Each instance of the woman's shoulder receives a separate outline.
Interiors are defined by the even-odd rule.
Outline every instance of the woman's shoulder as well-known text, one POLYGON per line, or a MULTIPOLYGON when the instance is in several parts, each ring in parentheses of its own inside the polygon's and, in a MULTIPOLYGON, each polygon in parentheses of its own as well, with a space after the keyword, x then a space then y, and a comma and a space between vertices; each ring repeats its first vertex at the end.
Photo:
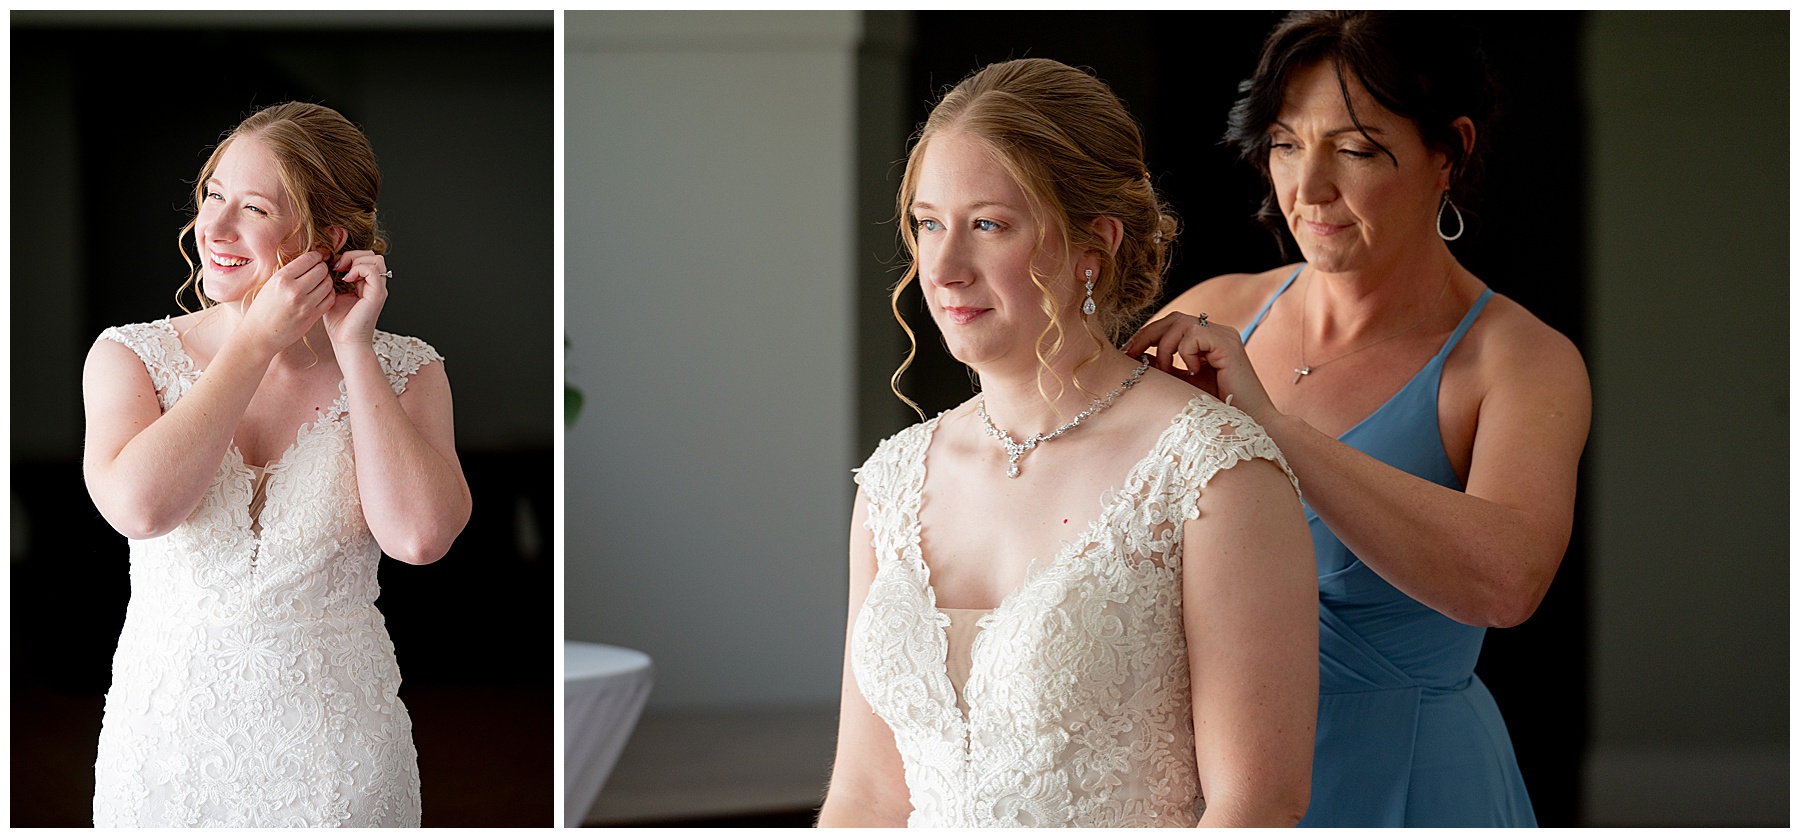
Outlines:
POLYGON ((928 446, 931 434, 942 417, 941 414, 914 424, 881 441, 862 465, 852 471, 856 482, 868 489, 888 483, 894 476, 922 463, 924 450, 928 446))
POLYGON ((1299 484, 1280 449, 1259 423, 1243 411, 1202 391, 1193 392, 1172 423, 1171 453, 1177 455, 1173 460, 1187 477, 1194 491, 1202 488, 1219 472, 1251 460, 1267 460, 1280 468, 1298 493, 1299 484))
POLYGON ((1300 265, 1291 263, 1258 273, 1230 273, 1204 280, 1176 297, 1158 313, 1158 317, 1175 312, 1194 314, 1205 311, 1213 322, 1240 327, 1246 326, 1300 265))
POLYGON ((166 334, 179 334, 182 322, 190 319, 193 315, 184 315, 180 317, 164 317, 156 320, 128 323, 108 327, 100 333, 99 338, 123 342, 131 339, 166 334))
POLYGON ((409 378, 426 365, 434 361, 441 362, 445 359, 435 348, 420 338, 375 330, 372 342, 376 354, 390 378, 409 378))
POLYGON ((95 351, 112 352, 111 346, 124 346, 150 366, 174 363, 185 357, 181 350, 180 327, 174 324, 172 318, 166 317, 158 320, 124 324, 106 328, 96 337, 95 351))
POLYGON ((1587 370, 1581 351, 1566 336, 1505 295, 1495 292, 1450 359, 1453 364, 1459 361, 1472 364, 1484 381, 1495 382, 1508 379, 1532 380, 1540 386, 1560 379, 1586 386, 1587 370))

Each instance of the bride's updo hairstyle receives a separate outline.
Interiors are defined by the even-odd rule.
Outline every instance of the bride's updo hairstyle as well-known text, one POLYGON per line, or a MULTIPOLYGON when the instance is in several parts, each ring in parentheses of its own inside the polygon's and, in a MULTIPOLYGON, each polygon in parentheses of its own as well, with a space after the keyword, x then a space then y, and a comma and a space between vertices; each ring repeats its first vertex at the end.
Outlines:
POLYGON ((203 308, 213 305, 200 286, 204 266, 189 254, 185 243, 205 198, 205 183, 212 177, 225 151, 236 141, 253 138, 264 143, 276 161, 279 177, 299 222, 287 239, 297 245, 293 252, 367 250, 383 255, 389 246, 376 216, 376 203, 380 189, 380 175, 371 146, 361 131, 334 109, 315 104, 292 102, 268 107, 241 121, 217 146, 200 171, 194 190, 194 215, 178 234, 178 246, 191 271, 176 297, 192 286, 203 308), (342 247, 335 247, 328 227, 341 227, 349 233, 342 247))
MULTIPOLYGON (((962 80, 936 104, 909 152, 898 198, 901 233, 911 259, 904 276, 892 291, 892 308, 912 347, 891 381, 895 393, 917 410, 917 405, 898 391, 898 380, 916 354, 916 338, 899 313, 898 300, 904 289, 918 278, 918 248, 912 208, 924 153, 935 137, 956 131, 984 142, 1030 200, 1039 228, 1038 253, 1060 232, 1064 244, 1055 264, 1065 273, 1081 253, 1094 250, 1103 256, 1093 290, 1096 313, 1080 319, 1097 348, 1076 367, 1076 385, 1082 388, 1078 371, 1128 334, 1158 297, 1178 226, 1175 217, 1156 194, 1145 166, 1141 130, 1109 87, 1089 73, 1049 59, 1022 59, 989 65, 962 80), (1103 216, 1119 220, 1124 234, 1115 253, 1090 227, 1103 216)), ((1033 267, 1032 280, 1043 294, 1042 308, 1051 321, 1038 340, 1037 355, 1043 366, 1064 347, 1068 337, 1059 315, 1074 303, 1033 267)))

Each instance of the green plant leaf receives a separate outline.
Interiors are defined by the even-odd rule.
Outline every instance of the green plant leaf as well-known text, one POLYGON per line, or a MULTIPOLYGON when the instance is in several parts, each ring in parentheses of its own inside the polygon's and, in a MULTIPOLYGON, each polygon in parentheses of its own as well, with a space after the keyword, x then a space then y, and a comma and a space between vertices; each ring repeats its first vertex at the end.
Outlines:
POLYGON ((565 427, 572 427, 583 407, 585 401, 584 396, 580 390, 571 385, 565 384, 565 427))

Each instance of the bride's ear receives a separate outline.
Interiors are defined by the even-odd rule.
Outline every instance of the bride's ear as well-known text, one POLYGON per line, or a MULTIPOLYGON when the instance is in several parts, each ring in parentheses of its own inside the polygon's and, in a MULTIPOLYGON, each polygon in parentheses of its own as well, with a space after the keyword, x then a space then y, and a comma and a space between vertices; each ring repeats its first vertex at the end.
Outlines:
POLYGON ((1089 229, 1104 243, 1108 256, 1116 254, 1124 236, 1123 225, 1117 218, 1103 216, 1094 219, 1089 225, 1089 229))

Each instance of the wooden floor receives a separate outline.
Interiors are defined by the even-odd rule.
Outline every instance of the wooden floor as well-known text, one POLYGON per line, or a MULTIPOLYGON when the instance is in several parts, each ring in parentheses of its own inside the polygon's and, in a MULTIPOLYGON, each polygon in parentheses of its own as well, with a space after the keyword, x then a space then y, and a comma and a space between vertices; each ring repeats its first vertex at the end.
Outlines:
POLYGON ((835 747, 837 708, 832 705, 815 707, 697 711, 646 710, 583 826, 811 826, 823 796, 835 747))
MULTIPOLYGON (((560 798, 554 786, 554 694, 550 685, 484 684, 406 684, 400 693, 412 718, 419 756, 424 826, 554 826, 560 798)), ((94 764, 103 703, 100 693, 67 693, 41 681, 25 678, 15 669, 11 699, 11 755, 10 826, 91 827, 94 764)))

